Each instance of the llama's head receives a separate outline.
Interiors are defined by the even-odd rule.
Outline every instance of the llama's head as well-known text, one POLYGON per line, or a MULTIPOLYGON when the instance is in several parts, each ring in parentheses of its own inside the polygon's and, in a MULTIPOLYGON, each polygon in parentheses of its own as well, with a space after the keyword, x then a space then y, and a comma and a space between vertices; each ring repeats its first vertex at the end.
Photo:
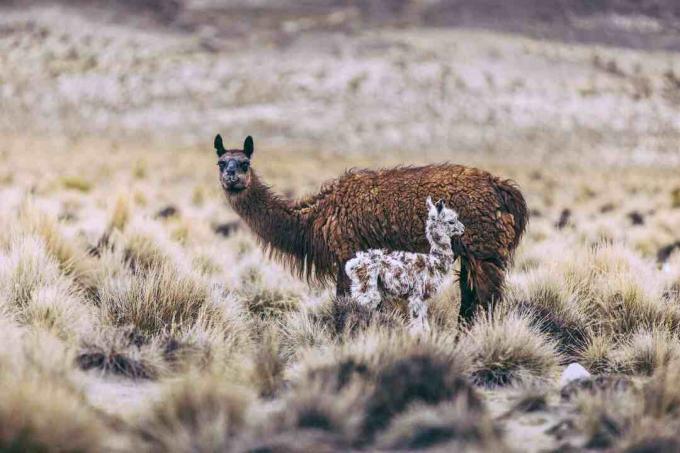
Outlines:
POLYGON ((457 212, 450 208, 446 207, 445 203, 442 199, 433 204, 429 196, 426 201, 428 209, 428 216, 426 224, 426 230, 428 235, 436 241, 440 241, 444 238, 450 238, 453 236, 459 236, 463 234, 465 229, 463 224, 459 221, 457 212))
POLYGON ((250 159, 254 151, 254 145, 252 137, 248 136, 244 142, 243 149, 224 149, 223 142, 219 134, 215 137, 214 144, 215 150, 218 156, 218 165, 221 185, 226 192, 230 194, 237 194, 250 186, 251 180, 250 159))

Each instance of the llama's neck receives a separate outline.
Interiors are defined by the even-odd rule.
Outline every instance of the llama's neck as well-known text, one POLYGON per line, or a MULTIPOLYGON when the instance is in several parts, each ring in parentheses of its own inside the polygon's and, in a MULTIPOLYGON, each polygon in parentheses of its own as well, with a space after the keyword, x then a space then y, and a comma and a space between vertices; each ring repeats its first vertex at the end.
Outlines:
POLYGON ((451 244, 451 238, 438 232, 433 228, 428 225, 426 229, 426 236, 430 245, 430 254, 433 258, 438 259, 445 265, 449 265, 453 263, 454 259, 454 253, 451 244))
POLYGON ((227 193, 227 198, 230 204, 251 229, 263 242, 276 251, 291 255, 305 255, 305 236, 306 230, 304 220, 300 212, 294 209, 289 201, 278 196, 266 185, 261 182, 253 171, 250 184, 248 188, 237 194, 227 193))

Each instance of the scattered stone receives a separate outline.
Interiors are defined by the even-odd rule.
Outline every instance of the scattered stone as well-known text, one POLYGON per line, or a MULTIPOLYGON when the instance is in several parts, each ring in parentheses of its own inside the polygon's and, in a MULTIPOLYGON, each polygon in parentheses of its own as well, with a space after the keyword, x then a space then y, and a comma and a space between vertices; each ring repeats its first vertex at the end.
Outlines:
POLYGON ((577 380, 589 378, 591 375, 583 366, 577 363, 570 363, 563 372, 559 382, 561 388, 572 382, 577 380))

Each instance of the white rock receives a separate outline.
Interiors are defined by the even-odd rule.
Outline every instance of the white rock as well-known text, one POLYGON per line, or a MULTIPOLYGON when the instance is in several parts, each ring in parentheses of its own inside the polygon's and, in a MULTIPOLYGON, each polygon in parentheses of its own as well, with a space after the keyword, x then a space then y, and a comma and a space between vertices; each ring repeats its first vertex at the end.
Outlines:
POLYGON ((591 374, 581 365, 577 363, 572 363, 566 367, 561 376, 559 383, 561 387, 566 385, 573 381, 580 379, 589 377, 591 374))

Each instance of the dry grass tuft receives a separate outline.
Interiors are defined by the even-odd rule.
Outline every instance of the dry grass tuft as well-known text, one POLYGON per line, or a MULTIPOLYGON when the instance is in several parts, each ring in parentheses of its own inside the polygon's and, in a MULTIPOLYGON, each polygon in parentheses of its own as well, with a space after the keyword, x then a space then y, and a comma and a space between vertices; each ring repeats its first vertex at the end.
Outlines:
POLYGON ((99 304, 106 319, 114 325, 121 326, 134 325, 142 334, 150 336, 194 324, 202 317, 209 317, 213 314, 219 318, 216 296, 207 283, 200 276, 180 273, 172 267, 165 265, 143 274, 129 274, 123 277, 117 277, 106 280, 99 289, 98 296, 99 304))
POLYGON ((491 387, 530 382, 548 379, 557 372, 557 366, 560 360, 556 348, 556 344, 534 326, 530 316, 513 311, 506 314, 501 310, 497 310, 487 318, 481 317, 468 330, 461 339, 459 347, 461 354, 472 359, 471 378, 476 385, 491 387))
POLYGON ((222 377, 210 374, 199 375, 190 373, 178 382, 170 386, 164 395, 139 421, 139 447, 151 452, 221 451, 230 450, 234 437, 241 432, 246 423, 246 412, 253 399, 250 389, 225 382, 222 377))
POLYGON ((89 405, 85 394, 80 391, 71 378, 70 365, 73 359, 72 353, 63 343, 47 332, 36 329, 28 330, 0 319, 0 340, 3 345, 0 357, 0 448, 4 451, 101 451, 114 447, 114 437, 104 418, 89 405))
POLYGON ((588 341, 592 322, 581 308, 574 294, 561 282, 552 275, 545 273, 534 273, 529 276, 526 286, 523 290, 516 289, 509 294, 510 305, 516 307, 517 311, 525 313, 531 316, 532 324, 538 328, 556 342, 558 351, 566 357, 577 357, 588 341))
POLYGON ((77 365, 83 370, 98 369, 106 373, 110 373, 136 379, 153 379, 168 371, 163 352, 163 348, 155 341, 150 341, 131 328, 109 328, 97 333, 95 337, 85 341, 76 358, 77 365))
POLYGON ((75 246, 63 233, 55 221, 45 213, 40 211, 28 201, 21 206, 18 213, 18 223, 21 234, 35 235, 44 242, 47 252, 58 262, 60 270, 75 281, 83 290, 90 291, 94 286, 92 271, 96 264, 87 254, 85 250, 75 246))
POLYGON ((506 447, 502 443, 500 431, 479 408, 468 408, 462 400, 458 400, 452 403, 445 403, 435 406, 415 406, 394 418, 388 429, 379 435, 375 444, 379 449, 391 451, 398 450, 419 450, 435 448, 444 451, 505 451, 506 447))
POLYGON ((48 255, 46 246, 42 240, 34 236, 21 236, 15 240, 7 255, 0 255, 0 288, 4 302, 0 302, 9 315, 22 324, 43 328, 64 339, 74 339, 79 335, 90 330, 96 322, 94 310, 83 301, 78 291, 73 288, 68 279, 61 275, 57 261, 48 255))
POLYGON ((385 429, 393 418, 413 404, 435 405, 447 401, 461 400, 471 408, 481 409, 481 401, 465 378, 467 361, 454 350, 451 337, 433 337, 419 341, 403 335, 376 330, 370 330, 335 348, 330 352, 326 350, 311 351, 306 357, 302 357, 292 379, 293 392, 305 392, 310 388, 320 388, 322 394, 335 395, 336 404, 351 402, 354 407, 353 413, 361 414, 360 426, 348 441, 362 444, 371 442, 375 434, 385 429))
POLYGON ((640 374, 650 376, 658 369, 666 366, 673 361, 680 361, 680 341, 669 332, 661 329, 656 329, 651 331, 644 331, 636 333, 628 340, 616 351, 615 359, 617 368, 623 373, 640 374))

